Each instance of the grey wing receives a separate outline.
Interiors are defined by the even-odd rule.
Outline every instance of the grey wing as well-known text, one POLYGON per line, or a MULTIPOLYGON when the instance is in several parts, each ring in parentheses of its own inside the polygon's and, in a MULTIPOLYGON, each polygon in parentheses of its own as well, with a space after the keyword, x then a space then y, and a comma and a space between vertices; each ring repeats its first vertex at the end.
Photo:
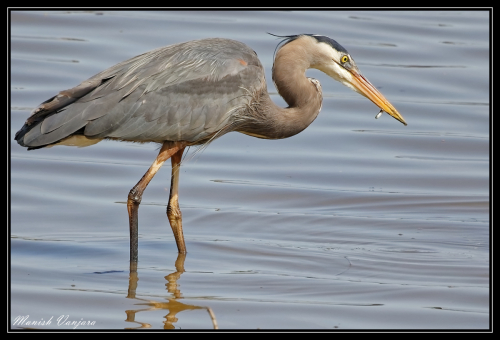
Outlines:
POLYGON ((72 89, 61 92, 35 109, 23 128, 15 136, 20 144, 31 147, 37 147, 54 143, 75 133, 81 133, 90 138, 113 138, 130 141, 186 141, 194 143, 205 139, 234 123, 232 119, 249 105, 254 92, 266 87, 263 69, 254 51, 242 43, 232 40, 215 38, 187 42, 156 49, 118 64, 100 73, 72 89))

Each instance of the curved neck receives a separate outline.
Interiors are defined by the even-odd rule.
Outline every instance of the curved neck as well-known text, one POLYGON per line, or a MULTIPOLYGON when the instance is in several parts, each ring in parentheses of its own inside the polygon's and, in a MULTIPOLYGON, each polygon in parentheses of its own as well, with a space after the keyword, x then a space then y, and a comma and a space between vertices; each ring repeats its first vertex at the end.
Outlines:
POLYGON ((279 93, 289 105, 287 108, 281 108, 274 103, 269 96, 265 88, 258 99, 258 118, 242 132, 262 138, 277 139, 290 137, 300 132, 312 123, 319 113, 321 108, 322 98, 321 88, 318 81, 305 76, 305 72, 311 65, 306 48, 302 45, 295 46, 294 42, 290 42, 278 50, 273 67, 273 80, 279 93))

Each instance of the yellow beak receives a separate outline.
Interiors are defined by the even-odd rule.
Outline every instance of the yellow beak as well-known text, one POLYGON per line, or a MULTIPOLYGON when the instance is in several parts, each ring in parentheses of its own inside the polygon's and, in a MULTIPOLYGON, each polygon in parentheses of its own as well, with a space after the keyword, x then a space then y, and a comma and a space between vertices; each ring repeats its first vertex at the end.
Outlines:
POLYGON ((393 117, 402 123, 406 126, 407 124, 404 119, 394 107, 369 81, 360 74, 355 71, 351 70, 350 71, 353 76, 353 80, 351 84, 357 89, 359 93, 363 95, 369 99, 382 110, 386 112, 393 117))

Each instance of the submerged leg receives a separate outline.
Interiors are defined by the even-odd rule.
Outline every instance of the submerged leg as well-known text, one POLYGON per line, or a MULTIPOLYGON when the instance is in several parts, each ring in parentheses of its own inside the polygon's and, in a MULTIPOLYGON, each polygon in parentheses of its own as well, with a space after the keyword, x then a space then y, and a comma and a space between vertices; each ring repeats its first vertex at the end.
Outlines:
POLYGON ((138 211, 139 205, 142 199, 142 195, 147 186, 156 173, 167 159, 171 157, 180 150, 184 150, 186 143, 182 142, 164 142, 157 157, 154 162, 138 183, 131 189, 128 195, 127 206, 129 216, 130 238, 130 261, 137 261, 138 257, 138 211))
POLYGON ((169 202, 167 208, 167 214, 176 242, 179 254, 186 254, 186 247, 185 245, 182 227, 182 215, 179 207, 178 200, 178 195, 179 171, 183 153, 185 148, 182 148, 176 153, 171 157, 172 167, 172 176, 171 181, 169 202))

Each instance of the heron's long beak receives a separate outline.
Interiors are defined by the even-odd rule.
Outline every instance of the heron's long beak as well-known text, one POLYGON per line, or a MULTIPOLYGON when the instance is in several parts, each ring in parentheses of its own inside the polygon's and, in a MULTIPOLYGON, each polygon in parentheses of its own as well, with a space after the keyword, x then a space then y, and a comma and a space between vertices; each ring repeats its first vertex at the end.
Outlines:
POLYGON ((404 119, 399 113, 385 97, 365 78, 360 74, 356 72, 351 71, 352 76, 353 74, 353 79, 351 83, 358 91, 359 93, 363 95, 369 99, 380 108, 396 119, 402 123, 406 126, 407 124, 404 119))

